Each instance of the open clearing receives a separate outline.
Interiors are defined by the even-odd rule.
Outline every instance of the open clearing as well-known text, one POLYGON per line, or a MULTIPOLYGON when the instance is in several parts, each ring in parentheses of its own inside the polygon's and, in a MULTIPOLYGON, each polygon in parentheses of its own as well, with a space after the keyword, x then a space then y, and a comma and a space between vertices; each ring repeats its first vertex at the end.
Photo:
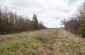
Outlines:
POLYGON ((31 32, 26 32, 16 33, 4 35, 0 35, 0 55, 85 55, 85 39, 80 37, 76 35, 66 31, 63 29, 44 29, 46 30, 42 30, 31 32))

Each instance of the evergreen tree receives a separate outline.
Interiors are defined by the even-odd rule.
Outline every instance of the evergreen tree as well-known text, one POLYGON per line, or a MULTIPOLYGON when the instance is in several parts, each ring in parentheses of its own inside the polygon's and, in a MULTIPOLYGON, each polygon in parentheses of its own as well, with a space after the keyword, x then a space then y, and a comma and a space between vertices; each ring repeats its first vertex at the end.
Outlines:
POLYGON ((79 29, 80 35, 85 38, 85 18, 80 24, 79 29))
POLYGON ((34 13, 33 17, 33 21, 34 29, 40 30, 38 29, 40 29, 37 17, 34 13))

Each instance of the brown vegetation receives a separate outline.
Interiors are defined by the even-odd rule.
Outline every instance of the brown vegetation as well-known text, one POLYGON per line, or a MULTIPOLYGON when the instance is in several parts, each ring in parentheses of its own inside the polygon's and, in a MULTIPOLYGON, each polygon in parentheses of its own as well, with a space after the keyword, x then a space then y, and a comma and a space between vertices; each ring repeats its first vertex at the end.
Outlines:
POLYGON ((16 13, 10 12, 6 9, 3 9, 3 11, 0 7, 0 34, 3 34, 16 32, 29 31, 38 29, 42 29, 46 28, 43 24, 38 22, 37 17, 34 17, 33 15, 33 21, 32 21, 25 17, 17 15, 16 13), (35 18, 36 20, 34 20, 35 18), (36 23, 37 20, 37 24, 36 23), (34 25, 35 23, 36 25, 34 25))
POLYGON ((72 17, 71 16, 69 20, 64 20, 66 19, 62 20, 63 25, 64 24, 66 30, 70 31, 71 32, 79 35, 83 37, 85 37, 85 1, 82 6, 81 4, 81 6, 78 10, 76 14, 72 17))
POLYGON ((4 35, 0 35, 0 55, 85 55, 85 39, 83 38, 81 38, 77 35, 71 34, 73 33, 68 32, 63 29, 47 29, 45 30, 41 30, 32 32, 28 32, 16 33, 4 35))

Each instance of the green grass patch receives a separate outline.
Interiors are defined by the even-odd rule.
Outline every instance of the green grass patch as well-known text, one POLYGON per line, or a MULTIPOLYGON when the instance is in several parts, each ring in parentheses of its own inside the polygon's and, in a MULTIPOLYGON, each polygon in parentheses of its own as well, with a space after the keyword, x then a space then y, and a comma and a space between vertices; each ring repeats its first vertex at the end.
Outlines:
POLYGON ((21 40, 14 41, 4 44, 0 45, 0 52, 5 51, 16 51, 16 50, 26 46, 31 46, 31 48, 29 49, 33 50, 37 49, 37 45, 45 43, 47 43, 47 39, 45 39, 37 37, 28 37, 30 38, 25 38, 21 40))
POLYGON ((52 33, 57 34, 58 33, 57 29, 54 29, 50 30, 52 33))
POLYGON ((48 40, 43 38, 37 37, 35 37, 34 40, 38 40, 36 41, 43 43, 47 43, 48 41, 48 40))

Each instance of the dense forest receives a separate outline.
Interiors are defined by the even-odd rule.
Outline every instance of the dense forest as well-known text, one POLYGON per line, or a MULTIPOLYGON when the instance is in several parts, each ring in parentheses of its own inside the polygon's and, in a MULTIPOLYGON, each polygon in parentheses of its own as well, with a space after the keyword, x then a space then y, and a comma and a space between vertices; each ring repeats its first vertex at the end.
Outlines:
POLYGON ((17 14, 10 11, 8 11, 5 7, 4 9, 0 8, 0 34, 4 34, 17 32, 28 31, 37 30, 46 28, 43 24, 38 22, 37 17, 38 16, 34 14, 33 16, 33 20, 29 20, 29 19, 23 16, 17 15, 17 14))
POLYGON ((62 22, 64 25, 66 30, 79 35, 83 37, 85 37, 85 1, 79 8, 73 17, 69 17, 71 18, 68 20, 66 19, 62 20, 62 22))

